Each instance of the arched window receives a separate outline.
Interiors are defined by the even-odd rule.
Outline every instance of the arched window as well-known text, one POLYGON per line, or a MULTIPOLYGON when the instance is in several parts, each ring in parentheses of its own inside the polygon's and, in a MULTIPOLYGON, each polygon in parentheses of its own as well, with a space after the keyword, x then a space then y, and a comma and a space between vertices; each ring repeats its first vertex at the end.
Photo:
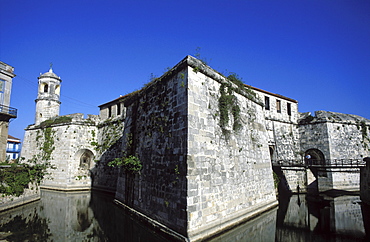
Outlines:
POLYGON ((44 87, 44 92, 48 92, 48 84, 45 84, 44 87))

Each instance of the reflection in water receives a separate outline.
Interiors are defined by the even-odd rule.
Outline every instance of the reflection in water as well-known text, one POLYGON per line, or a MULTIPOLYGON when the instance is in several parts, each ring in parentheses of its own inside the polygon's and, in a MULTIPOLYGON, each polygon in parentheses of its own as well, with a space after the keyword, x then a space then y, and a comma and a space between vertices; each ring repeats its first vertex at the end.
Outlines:
POLYGON ((124 210, 113 203, 114 197, 109 194, 97 192, 59 192, 47 190, 42 190, 41 196, 41 200, 24 206, 0 213, 0 240, 5 239, 5 241, 167 241, 145 227, 126 214, 124 210))
MULTIPOLYGON (((0 240, 11 241, 151 241, 168 241, 134 219, 121 208, 113 203, 113 196, 105 193, 97 192, 56 192, 42 189, 41 200, 24 206, 0 213, 0 240)), ((279 209, 274 209, 258 217, 228 231, 210 241, 329 241, 369 241, 366 237, 370 230, 370 216, 363 216, 370 213, 370 207, 361 204, 358 196, 318 197, 306 197, 306 195, 294 195, 285 199, 279 199, 279 209)))
POLYGON ((276 241, 363 241, 367 241, 364 223, 369 219, 362 211, 366 206, 361 204, 359 196, 345 196, 331 197, 327 196, 313 197, 302 195, 295 195, 287 199, 280 199, 276 227, 276 241))

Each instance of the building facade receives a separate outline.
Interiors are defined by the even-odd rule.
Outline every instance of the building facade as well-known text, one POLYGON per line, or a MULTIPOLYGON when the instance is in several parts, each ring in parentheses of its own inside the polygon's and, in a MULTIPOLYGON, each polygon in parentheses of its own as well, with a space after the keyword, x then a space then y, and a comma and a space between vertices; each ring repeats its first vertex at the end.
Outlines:
POLYGON ((11 66, 5 63, 0 61, 0 161, 5 161, 6 157, 6 151, 8 135, 8 131, 9 121, 17 117, 17 109, 10 107, 10 101, 12 86, 12 80, 15 76, 14 71, 14 67, 11 66))
POLYGON ((20 139, 14 137, 10 135, 8 135, 7 143, 6 156, 7 157, 6 159, 10 161, 13 160, 17 159, 20 157, 21 147, 21 143, 20 139))

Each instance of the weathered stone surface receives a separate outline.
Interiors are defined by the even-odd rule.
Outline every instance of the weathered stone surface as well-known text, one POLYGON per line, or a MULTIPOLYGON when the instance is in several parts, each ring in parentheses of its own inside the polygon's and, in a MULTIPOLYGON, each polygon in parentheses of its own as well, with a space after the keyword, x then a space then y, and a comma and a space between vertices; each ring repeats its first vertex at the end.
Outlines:
POLYGON ((366 167, 361 168, 360 179, 360 196, 362 201, 370 205, 370 157, 369 157, 364 158, 364 159, 366 163, 366 167))
MULTIPOLYGON (((191 241, 208 237, 276 205, 276 198, 271 161, 285 161, 304 162, 304 155, 312 149, 325 160, 340 159, 357 159, 370 155, 369 120, 356 116, 320 111, 313 117, 309 113, 299 114, 297 100, 231 81, 199 60, 188 56, 161 77, 147 84, 143 89, 101 105, 99 118, 91 116, 85 120, 81 114, 70 115, 72 122, 50 125, 54 148, 48 160, 58 168, 52 171, 53 180, 44 181, 44 186, 53 189, 82 189, 91 187, 116 192, 116 199, 127 207, 159 226, 191 241), (139 173, 133 174, 122 169, 109 167, 108 163, 116 158, 131 156, 139 157, 143 167, 139 173), (82 162, 89 158, 88 164, 82 162)), ((316 173, 306 168, 284 170, 287 188, 293 192, 306 192, 306 186, 319 181, 321 189, 351 189, 358 186, 358 173, 343 172, 329 173, 316 173)), ((44 154, 42 148, 46 140, 45 127, 31 125, 26 130, 22 154, 26 159, 39 158, 44 154)))

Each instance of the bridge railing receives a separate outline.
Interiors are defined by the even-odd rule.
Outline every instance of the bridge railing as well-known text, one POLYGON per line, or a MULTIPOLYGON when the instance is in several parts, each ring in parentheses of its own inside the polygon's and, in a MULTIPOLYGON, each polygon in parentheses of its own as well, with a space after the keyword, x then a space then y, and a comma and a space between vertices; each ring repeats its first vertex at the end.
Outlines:
POLYGON ((272 162, 273 166, 278 166, 297 167, 357 167, 366 166, 366 162, 362 159, 332 159, 320 160, 312 159, 308 159, 303 161, 301 160, 273 160, 272 162))

